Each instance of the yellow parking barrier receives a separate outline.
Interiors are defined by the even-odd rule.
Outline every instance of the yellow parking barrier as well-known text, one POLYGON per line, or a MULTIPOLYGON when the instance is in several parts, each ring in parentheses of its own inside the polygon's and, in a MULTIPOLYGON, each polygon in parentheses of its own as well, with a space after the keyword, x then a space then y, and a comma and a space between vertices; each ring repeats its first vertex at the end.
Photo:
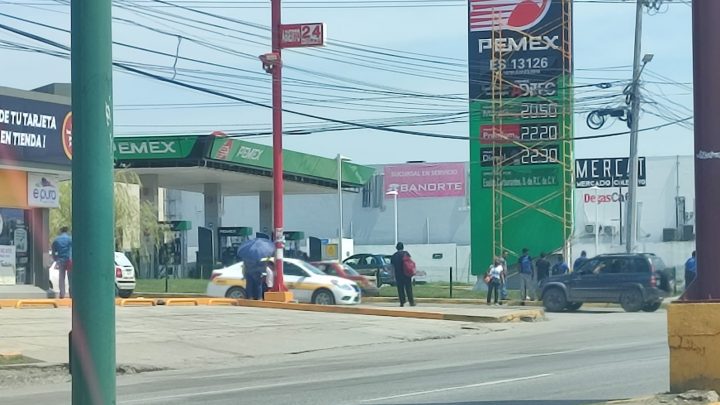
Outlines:
POLYGON ((157 302, 153 299, 139 298, 130 298, 126 299, 118 299, 118 306, 156 306, 157 302))
POLYGON ((33 300, 18 300, 16 304, 15 303, 15 308, 37 307, 40 306, 51 306, 54 308, 58 308, 58 301, 51 299, 37 299, 33 300))
POLYGON ((165 305, 169 306, 174 305, 189 305, 198 306, 198 300, 193 298, 171 298, 165 300, 165 305))
POLYGON ((216 305, 222 305, 237 306, 239 302, 235 299, 223 298, 217 298, 215 299, 210 299, 207 301, 207 305, 211 306, 216 305))

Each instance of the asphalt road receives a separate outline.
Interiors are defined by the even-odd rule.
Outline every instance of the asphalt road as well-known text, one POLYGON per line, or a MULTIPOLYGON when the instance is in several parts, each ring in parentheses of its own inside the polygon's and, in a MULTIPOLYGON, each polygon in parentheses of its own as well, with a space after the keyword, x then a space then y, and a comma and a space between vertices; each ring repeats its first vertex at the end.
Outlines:
MULTIPOLYGON (((462 328, 478 328, 476 334, 437 334, 425 339, 373 343, 322 350, 299 351, 295 353, 221 362, 213 366, 118 377, 118 404, 302 404, 313 405, 428 404, 571 405, 646 395, 666 391, 668 384, 668 357, 665 312, 628 314, 615 310, 599 310, 569 314, 550 314, 549 321, 531 324, 495 325, 490 330, 480 325, 464 324, 462 328)), ((24 405, 38 403, 69 403, 69 384, 65 383, 3 390, 1 403, 5 405, 24 405)), ((292 340, 298 337, 278 329, 284 345, 292 345, 292 340)), ((459 323, 432 321, 436 329, 456 328, 459 323)), ((337 328, 347 328, 348 317, 337 317, 337 328)), ((323 323, 332 325, 334 317, 324 317, 323 323)))

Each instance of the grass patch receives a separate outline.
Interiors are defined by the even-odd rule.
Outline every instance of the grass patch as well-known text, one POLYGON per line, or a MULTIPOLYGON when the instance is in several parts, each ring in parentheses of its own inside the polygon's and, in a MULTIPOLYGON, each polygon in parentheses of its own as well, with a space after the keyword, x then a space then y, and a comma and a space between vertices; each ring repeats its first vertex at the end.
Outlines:
MULTIPOLYGON (((205 293, 207 288, 208 280, 200 279, 171 279, 173 278, 167 280, 168 289, 167 292, 172 293, 205 293)), ((165 279, 137 279, 135 292, 136 291, 140 293, 162 293, 166 292, 165 279)))
POLYGON ((26 364, 37 363, 41 361, 28 357, 21 355, 0 355, 0 366, 11 365, 26 364))

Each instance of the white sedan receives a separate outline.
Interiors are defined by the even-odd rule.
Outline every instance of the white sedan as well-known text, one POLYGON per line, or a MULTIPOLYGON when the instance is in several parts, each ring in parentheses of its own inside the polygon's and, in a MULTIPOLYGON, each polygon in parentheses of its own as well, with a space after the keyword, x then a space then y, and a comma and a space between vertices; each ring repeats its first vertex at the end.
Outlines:
MULTIPOLYGON (((312 265, 300 260, 287 258, 283 260, 283 272, 285 285, 293 294, 294 298, 299 302, 325 305, 344 304, 358 304, 361 300, 361 294, 360 289, 356 283, 350 280, 327 275, 312 265)), ((213 271, 207 290, 207 295, 213 297, 222 297, 243 299, 247 298, 243 273, 243 263, 238 263, 228 267, 213 271)))
MULTIPOLYGON (((116 289, 117 295, 123 298, 127 298, 131 296, 136 286, 135 271, 133 264, 130 261, 122 252, 115 252, 114 255, 115 269, 114 267, 116 289)), ((53 262, 49 270, 50 289, 57 294, 59 291, 59 271, 55 262, 53 262)), ((65 290, 65 296, 68 296, 69 284, 66 275, 65 290)))

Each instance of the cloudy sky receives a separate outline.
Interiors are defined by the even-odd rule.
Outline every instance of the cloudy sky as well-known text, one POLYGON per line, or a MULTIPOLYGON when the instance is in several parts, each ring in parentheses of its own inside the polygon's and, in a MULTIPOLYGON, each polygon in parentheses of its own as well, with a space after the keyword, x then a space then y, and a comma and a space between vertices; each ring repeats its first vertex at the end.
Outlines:
MULTIPOLYGON (((289 0, 284 3, 283 22, 326 22, 329 42, 325 48, 285 51, 284 92, 287 110, 376 127, 392 127, 427 133, 467 136, 467 2, 456 0, 289 0)), ((236 98, 263 104, 270 104, 270 77, 262 71, 257 56, 269 51, 269 5, 268 1, 176 0, 170 5, 162 0, 115 0, 113 9, 114 59, 158 76, 210 89, 236 98)), ((255 135, 250 140, 269 144, 270 110, 235 100, 213 96, 116 69, 114 79, 116 135, 206 134, 219 129, 231 135, 255 135)), ((635 2, 618 0, 575 0, 574 5, 575 85, 580 86, 613 83, 612 88, 582 87, 576 90, 575 132, 577 137, 627 131, 624 122, 608 122, 600 131, 589 130, 585 123, 587 110, 624 105, 622 90, 631 77, 635 2)), ((640 128, 655 127, 692 116, 691 9, 687 1, 666 1, 662 8, 644 14, 643 51, 655 56, 643 75, 643 111, 640 128)), ((375 164, 414 160, 435 161, 465 161, 469 153, 467 141, 438 139, 355 127, 299 116, 289 112, 285 114, 286 148, 332 157, 339 152, 360 163, 375 164)), ((23 36, 0 30, 0 86, 29 89, 53 82, 69 82, 70 64, 58 49, 23 36)), ((69 45, 69 0, 0 0, 0 24, 69 45)), ((644 132, 639 137, 642 156, 692 154, 692 120, 644 132)), ((600 140, 583 140, 576 142, 576 157, 627 156, 629 137, 624 135, 600 140)))

